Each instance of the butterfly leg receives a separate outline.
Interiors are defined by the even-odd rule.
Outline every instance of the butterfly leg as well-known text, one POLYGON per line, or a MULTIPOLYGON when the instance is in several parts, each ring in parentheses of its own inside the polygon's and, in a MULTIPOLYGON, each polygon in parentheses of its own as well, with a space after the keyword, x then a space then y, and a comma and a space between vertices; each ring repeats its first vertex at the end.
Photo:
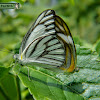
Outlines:
POLYGON ((27 68, 28 72, 28 77, 29 81, 31 81, 30 79, 29 70, 29 69, 26 65, 25 67, 27 68))

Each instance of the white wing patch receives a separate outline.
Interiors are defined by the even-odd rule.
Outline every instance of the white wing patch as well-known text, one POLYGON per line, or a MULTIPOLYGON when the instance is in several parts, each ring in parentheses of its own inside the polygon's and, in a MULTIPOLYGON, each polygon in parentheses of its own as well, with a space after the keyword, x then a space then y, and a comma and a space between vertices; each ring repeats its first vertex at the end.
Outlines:
POLYGON ((47 16, 43 18, 40 22, 41 23, 42 23, 48 20, 53 18, 53 14, 48 16, 47 16))
POLYGON ((48 55, 50 54, 46 55, 43 57, 49 58, 53 58, 59 60, 64 61, 65 57, 64 59, 64 56, 56 55, 48 55))
POLYGON ((48 59, 48 58, 40 58, 38 60, 42 62, 42 61, 45 62, 49 64, 52 65, 52 64, 56 66, 59 66, 59 65, 61 66, 62 65, 62 62, 59 61, 57 61, 53 59, 48 59), (51 64, 51 63, 53 63, 51 64))
POLYGON ((63 39, 63 41, 64 39, 66 43, 69 44, 69 40, 68 40, 67 36, 61 33, 56 34, 63 39))
POLYGON ((58 42, 60 42, 56 39, 53 40, 48 43, 48 46, 55 44, 58 42))
POLYGON ((48 35, 52 34, 55 34, 56 31, 53 29, 47 32, 45 32, 45 36, 46 35, 50 34, 48 35))
POLYGON ((50 29, 54 29, 55 25, 54 27, 54 24, 50 24, 52 25, 47 26, 48 31, 50 29))
POLYGON ((68 38, 69 42, 69 43, 73 45, 73 41, 71 37, 71 36, 66 37, 68 38))
POLYGON ((37 55, 37 57, 41 55, 44 51, 46 47, 44 44, 42 47, 37 50, 34 51, 34 52, 30 57, 34 59, 34 57, 36 57, 37 55))
POLYGON ((26 42, 25 47, 25 49, 27 45, 28 47, 29 43, 30 43, 35 39, 38 37, 39 37, 44 34, 45 30, 45 26, 43 25, 38 25, 32 32, 26 42))
POLYGON ((37 25, 44 16, 45 14, 45 12, 43 12, 37 19, 34 25, 35 27, 37 25))
POLYGON ((61 33, 56 34, 63 39, 63 41, 64 39, 66 43, 69 44, 73 45, 73 41, 71 37, 69 36, 67 36, 61 33))
POLYGON ((49 51, 55 49, 62 48, 62 44, 58 44, 51 46, 46 49, 49 50, 49 51))
POLYGON ((61 55, 66 54, 64 52, 66 51, 63 49, 56 49, 58 50, 51 51, 47 54, 63 54, 61 55))
POLYGON ((47 41, 48 40, 52 39, 52 36, 49 36, 45 38, 41 40, 42 41, 38 43, 37 48, 38 49, 42 47, 47 41))
POLYGON ((52 13, 51 9, 50 11, 49 9, 46 13, 46 15, 48 15, 52 13))
POLYGON ((54 19, 52 19, 47 21, 43 24, 45 25, 48 25, 54 22, 54 19))

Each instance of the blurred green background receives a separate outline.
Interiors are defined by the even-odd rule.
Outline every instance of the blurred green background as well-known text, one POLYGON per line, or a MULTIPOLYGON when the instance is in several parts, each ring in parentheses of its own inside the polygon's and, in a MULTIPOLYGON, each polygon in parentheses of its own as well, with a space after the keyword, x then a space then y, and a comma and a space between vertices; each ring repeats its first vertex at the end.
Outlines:
POLYGON ((0 9, 0 56, 1 62, 6 62, 10 57, 11 56, 6 56, 9 52, 9 51, 13 51, 16 47, 17 49, 17 44, 21 43, 23 37, 27 32, 40 13, 47 9, 51 9, 55 10, 56 14, 63 18, 64 20, 67 24, 68 25, 74 39, 75 43, 75 44, 79 44, 79 45, 91 48, 92 50, 96 50, 100 55, 100 7, 99 5, 100 1, 98 0, 13 0, 15 1, 9 0, 0 0, 0 2, 16 2, 20 3, 20 8, 18 9, 0 9), (7 51, 8 50, 8 53, 7 51))
MULTIPOLYGON (((14 51, 18 50, 21 42, 24 36, 27 32, 36 19, 40 13, 47 9, 51 9, 55 10, 56 14, 60 16, 66 23, 68 25, 73 37, 75 44, 77 44, 80 46, 87 47, 93 50, 94 51, 96 50, 100 57, 100 5, 99 7, 100 1, 98 0, 13 0, 15 1, 9 0, 0 0, 0 3, 4 2, 9 3, 13 2, 14 3, 20 3, 20 8, 18 9, 0 9, 0 66, 10 67, 13 65, 10 65, 13 60, 13 56, 15 52, 14 51)), ((21 97, 26 98, 25 100, 30 97, 27 97, 26 96, 26 94, 29 94, 28 89, 27 91, 26 87, 24 93, 22 93, 23 96, 21 97)), ((11 81, 8 82, 10 76, 9 75, 7 82, 4 81, 4 83, 8 83, 8 88, 11 83, 11 81)), ((6 70, 2 69, 1 72, 5 71, 6 70)), ((21 86, 22 90, 24 89, 23 86, 21 86)), ((29 100, 31 100, 32 99, 28 99, 29 100)), ((11 94, 12 96, 12 91, 11 94)))

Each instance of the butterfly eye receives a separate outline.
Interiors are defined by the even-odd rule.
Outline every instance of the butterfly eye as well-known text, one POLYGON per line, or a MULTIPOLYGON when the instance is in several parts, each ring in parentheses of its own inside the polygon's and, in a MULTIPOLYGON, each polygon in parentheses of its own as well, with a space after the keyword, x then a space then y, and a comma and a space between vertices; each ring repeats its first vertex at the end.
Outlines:
POLYGON ((56 15, 54 10, 45 10, 45 11, 41 13, 38 17, 35 22, 27 33, 24 37, 20 47, 19 54, 15 56, 14 55, 14 59, 16 59, 20 60, 21 63, 26 64, 36 64, 40 66, 41 66, 42 63, 42 67, 46 66, 48 66, 44 68, 48 68, 53 70, 53 68, 58 69, 62 71, 72 72, 74 70, 76 61, 76 55, 74 42, 73 40, 69 29, 65 22, 60 17, 56 15))
POLYGON ((19 58, 19 54, 16 54, 12 57, 16 60, 20 59, 19 58))

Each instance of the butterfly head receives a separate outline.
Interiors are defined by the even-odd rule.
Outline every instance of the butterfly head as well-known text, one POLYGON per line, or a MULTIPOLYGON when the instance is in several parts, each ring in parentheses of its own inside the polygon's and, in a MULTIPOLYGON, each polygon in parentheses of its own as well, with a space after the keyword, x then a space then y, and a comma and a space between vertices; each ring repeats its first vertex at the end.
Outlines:
POLYGON ((19 54, 16 54, 13 56, 14 60, 18 61, 20 57, 19 54))

